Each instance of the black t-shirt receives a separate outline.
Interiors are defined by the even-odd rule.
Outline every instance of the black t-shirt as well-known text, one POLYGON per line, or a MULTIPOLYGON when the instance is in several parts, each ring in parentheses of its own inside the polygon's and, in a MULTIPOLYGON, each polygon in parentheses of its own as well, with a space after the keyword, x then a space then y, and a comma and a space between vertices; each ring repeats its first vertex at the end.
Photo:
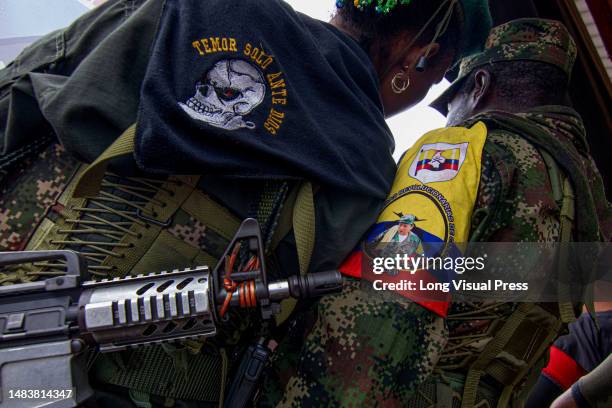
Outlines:
MULTIPOLYGON (((166 2, 141 90, 135 154, 139 167, 148 172, 178 174, 198 172, 204 176, 200 186, 241 217, 245 217, 257 196, 258 182, 271 179, 307 179, 315 184, 316 241, 311 266, 312 271, 336 268, 376 218, 393 180, 396 166, 392 156, 394 140, 385 122, 376 73, 366 53, 357 42, 332 26, 297 12, 281 0, 225 0, 183 0, 166 2)), ((290 235, 279 247, 281 269, 287 274, 297 273, 295 245, 290 235)))
POLYGON ((196 168, 200 174, 235 178, 278 179, 294 178, 310 180, 320 185, 383 200, 388 191, 396 169, 392 156, 394 141, 384 119, 376 73, 366 53, 355 41, 330 25, 296 12, 285 2, 278 0, 257 1, 253 0, 183 0, 166 2, 141 91, 135 154, 139 166, 148 172, 177 174, 192 173, 196 168))

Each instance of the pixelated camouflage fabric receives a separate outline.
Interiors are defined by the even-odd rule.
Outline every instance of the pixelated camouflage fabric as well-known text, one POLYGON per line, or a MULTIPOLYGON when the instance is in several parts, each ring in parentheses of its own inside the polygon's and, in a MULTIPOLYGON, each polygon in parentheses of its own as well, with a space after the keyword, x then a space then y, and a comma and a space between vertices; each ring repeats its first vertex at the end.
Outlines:
POLYGON ((558 67, 566 73, 569 80, 577 54, 576 44, 563 24, 557 21, 535 18, 524 18, 511 21, 493 28, 488 37, 484 50, 480 53, 464 58, 459 65, 459 73, 456 79, 446 91, 430 104, 446 116, 447 112, 447 103, 458 90, 461 83, 476 68, 497 62, 521 60, 537 61, 554 65, 558 67))
MULTIPOLYGON (((471 240, 493 242, 558 242, 560 238, 560 203, 556 201, 548 170, 540 149, 548 151, 571 180, 583 188, 576 188, 577 215, 574 224, 574 239, 610 240, 611 207, 606 199, 602 181, 588 150, 584 128, 580 117, 572 109, 558 106, 548 106, 515 115, 499 112, 489 112, 470 119, 468 124, 483 120, 490 130, 484 149, 480 188, 472 220, 471 240)), ((517 305, 512 303, 499 304, 480 302, 470 303, 452 302, 446 324, 449 332, 448 341, 440 357, 436 371, 442 374, 440 378, 464 378, 471 364, 495 335, 497 327, 511 315, 517 305), (466 342, 466 337, 473 341, 466 342)), ((438 380, 430 379, 420 385, 410 407, 436 407, 429 396, 435 400, 435 392, 430 389, 438 380)), ((502 390, 489 388, 485 394, 479 392, 478 401, 484 403, 485 395, 489 404, 495 404, 502 390)), ((534 257, 521 261, 530 263, 532 268, 537 268, 542 259, 534 257)), ((453 399, 460 402, 462 393, 454 392, 453 399)))
POLYGON ((53 205, 66 186, 70 177, 78 167, 79 163, 68 154, 60 144, 53 144, 37 155, 25 160, 13 169, 0 186, 0 251, 10 251, 23 250, 31 233, 39 223, 49 206, 53 205))
POLYGON ((275 354, 273 367, 267 378, 262 394, 261 406, 305 407, 387 407, 402 406, 408 402, 418 384, 430 374, 445 343, 447 334, 443 319, 407 299, 392 293, 378 292, 352 279, 346 280, 343 293, 322 298, 312 310, 295 323, 286 340, 282 342, 275 354))
POLYGON ((496 27, 492 29, 485 45, 485 52, 466 58, 461 61, 459 79, 471 72, 476 67, 500 61, 525 60, 539 61, 558 66, 569 76, 575 61, 577 53, 576 45, 566 28, 559 22, 551 20, 529 18, 531 19, 518 19, 496 27))
MULTIPOLYGON (((448 328, 444 327, 442 321, 423 308, 402 298, 390 303, 381 293, 367 292, 364 288, 350 283, 342 294, 320 300, 316 308, 294 321, 292 330, 279 347, 272 370, 262 394, 261 406, 317 407, 322 406, 433 406, 422 396, 424 387, 432 382, 425 382, 441 357, 446 365, 456 364, 455 374, 465 375, 470 362, 495 334, 491 327, 509 318, 516 304, 492 305, 455 303, 451 305, 450 315, 460 314, 480 317, 467 321, 461 320, 447 321, 448 328), (478 347, 456 349, 464 336, 479 338, 478 347), (458 350, 467 352, 461 356, 463 366, 451 355, 458 350), (480 311, 484 307, 491 311, 484 320, 480 311)), ((610 207, 605 198, 601 179, 588 153, 584 130, 580 117, 570 108, 551 106, 516 115, 498 114, 480 115, 474 122, 485 119, 491 129, 484 150, 480 186, 472 221, 471 239, 481 241, 536 242, 557 242, 560 238, 560 204, 555 199, 546 164, 539 150, 545 147, 560 164, 566 172, 577 172, 571 179, 582 179, 583 188, 589 188, 577 202, 587 210, 578 210, 578 218, 577 239, 609 239, 610 223, 610 207), (514 126, 509 130, 500 121, 509 118, 514 126), (538 139, 533 134, 534 126, 541 131, 538 139)))
MULTIPOLYGON (((498 111, 487 112, 469 119, 469 123, 483 121, 491 129, 499 129, 515 134, 530 144, 549 153, 566 176, 571 180, 575 193, 576 218, 573 223, 574 240, 578 242, 609 242, 611 238, 610 233, 612 229, 612 208, 606 198, 602 179, 588 150, 585 130, 580 116, 571 108, 560 106, 542 106, 517 115, 498 111)), ((525 176, 530 182, 535 183, 530 190, 530 194, 537 194, 537 189, 543 187, 535 181, 546 177, 547 171, 538 175, 536 170, 525 176)), ((540 170, 546 169, 539 154, 530 159, 540 163, 540 170)), ((511 225, 512 221, 505 224, 511 225)))

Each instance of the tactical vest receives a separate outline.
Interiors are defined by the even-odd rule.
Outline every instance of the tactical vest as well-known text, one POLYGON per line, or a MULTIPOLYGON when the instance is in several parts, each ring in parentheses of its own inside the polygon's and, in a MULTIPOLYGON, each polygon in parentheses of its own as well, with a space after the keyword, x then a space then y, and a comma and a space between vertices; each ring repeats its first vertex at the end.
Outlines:
MULTIPOLYGON (((124 177, 107 170, 108 161, 133 153, 135 125, 126 130, 92 165, 82 165, 58 199, 38 225, 28 242, 27 250, 71 249, 80 253, 88 260, 90 274, 95 278, 109 278, 204 265, 214 267, 242 221, 213 199, 197 188, 199 176, 139 177, 124 177)), ((189 341, 179 348, 169 345, 147 347, 129 351, 97 356, 91 372, 94 381, 128 388, 133 401, 140 406, 148 406, 150 394, 173 399, 200 401, 223 404, 229 360, 225 347, 214 341, 189 341)), ((254 215, 264 227, 267 256, 273 251, 284 236, 293 229, 301 274, 307 272, 314 245, 314 205, 312 184, 303 181, 290 188, 287 183, 271 183, 264 187, 254 215)), ((29 281, 63 273, 64 264, 44 262, 20 267, 15 272, 16 280, 29 281)), ((282 304, 282 311, 277 323, 287 319, 295 304, 293 300, 282 304)), ((226 340, 231 344, 237 343, 229 328, 226 340)))
MULTIPOLYGON (((561 332, 564 326, 576 319, 576 309, 582 306, 560 301, 557 308, 538 303, 494 304, 478 308, 453 308, 446 317, 449 325, 464 322, 487 327, 486 331, 474 334, 474 330, 465 335, 451 335, 432 376, 421 385, 408 406, 422 408, 427 407, 436 408, 459 407, 463 408, 484 407, 522 407, 546 362, 548 348, 561 332)), ((571 241, 574 216, 574 194, 572 184, 547 152, 539 150, 545 161, 553 190, 554 197, 560 208, 560 242, 567 243, 571 241)), ((558 265, 566 265, 568 253, 560 250, 558 254, 558 265)), ((568 293, 569 287, 559 287, 559 293, 568 293)))
MULTIPOLYGON (((560 332, 563 324, 575 320, 574 305, 567 303, 552 304, 521 303, 463 304, 456 302, 450 303, 443 301, 444 297, 415 296, 411 291, 399 291, 399 293, 435 313, 446 318, 451 334, 432 375, 416 390, 416 394, 409 402, 408 407, 446 407, 519 406, 545 362, 546 351, 560 332)), ((471 128, 459 127, 434 130, 423 136, 402 157, 389 197, 370 236, 386 237, 394 224, 394 220, 410 214, 415 222, 421 219, 420 235, 430 243, 443 242, 481 242, 484 234, 481 227, 472 231, 470 226, 481 175, 481 156, 489 131, 483 122, 475 122, 471 128)), ((574 195, 571 182, 562 172, 553 158, 541 150, 549 175, 555 200, 560 210, 560 242, 571 242, 574 214, 574 195)), ((346 275, 366 279, 378 279, 378 275, 361 274, 363 257, 379 256, 366 254, 365 251, 354 253, 340 269, 346 275)), ((560 250, 557 257, 560 266, 566 265, 568 253, 560 250)), ((505 158, 502 152, 492 151, 496 162, 503 163, 505 158)), ((427 272, 417 279, 434 279, 427 272)), ((560 287, 558 291, 568 293, 569 287, 560 287)), ((495 208, 487 211, 489 215, 495 214, 495 208)), ((391 252, 397 252, 397 246, 391 246, 391 252)))

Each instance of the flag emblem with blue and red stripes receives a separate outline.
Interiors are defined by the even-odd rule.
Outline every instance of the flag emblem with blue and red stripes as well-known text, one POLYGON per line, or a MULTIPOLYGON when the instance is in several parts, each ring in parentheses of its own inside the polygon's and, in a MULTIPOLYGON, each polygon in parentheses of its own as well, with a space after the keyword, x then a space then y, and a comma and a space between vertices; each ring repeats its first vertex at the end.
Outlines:
POLYGON ((469 143, 455 144, 438 143, 434 144, 426 144, 422 146, 411 167, 409 175, 424 183, 447 181, 453 179, 458 173, 465 158, 469 143))

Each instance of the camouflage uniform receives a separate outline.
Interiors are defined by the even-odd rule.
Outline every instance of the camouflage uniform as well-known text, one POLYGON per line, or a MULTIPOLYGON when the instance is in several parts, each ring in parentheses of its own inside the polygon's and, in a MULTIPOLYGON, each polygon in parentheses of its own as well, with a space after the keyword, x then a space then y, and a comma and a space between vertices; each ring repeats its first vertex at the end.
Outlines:
POLYGON ((290 329, 290 334, 275 353, 275 371, 270 375, 264 395, 263 407, 273 405, 299 407, 337 406, 350 407, 378 406, 385 407, 403 406, 411 397, 415 389, 432 371, 447 339, 447 332, 443 320, 415 303, 395 294, 382 294, 364 286, 354 280, 349 280, 340 295, 327 297, 319 302, 316 309, 306 314, 290 329), (273 388, 279 384, 287 384, 286 389, 273 388), (307 339, 302 347, 304 335, 307 339))
POLYGON ((28 158, 12 168, 7 176, 0 181, 0 251, 7 251, 23 250, 31 232, 43 217, 48 207, 54 204, 59 195, 65 188, 70 176, 78 166, 78 162, 68 155, 60 144, 52 144, 35 156, 28 158))
MULTIPOLYGON (((561 237, 561 204, 556 197, 543 152, 550 154, 566 177, 570 179, 576 192, 576 218, 572 225, 572 240, 582 242, 609 241, 612 224, 612 210, 606 198, 601 177, 589 153, 585 130, 580 117, 573 109, 562 106, 542 106, 522 113, 486 112, 469 119, 465 125, 483 121, 490 130, 483 154, 481 185, 472 220, 471 240, 486 242, 558 242, 561 237)), ((562 69, 569 77, 576 55, 576 47, 567 30, 559 22, 537 19, 521 19, 493 28, 484 53, 462 60, 459 77, 449 90, 431 105, 445 113, 447 102, 461 85, 463 79, 478 67, 503 61, 530 60, 552 64, 562 69)), ((423 397, 428 386, 438 382, 449 385, 452 403, 461 402, 465 376, 471 365, 496 333, 495 328, 506 321, 518 304, 476 304, 452 303, 448 316, 449 340, 436 368, 437 375, 432 377, 420 389, 414 401, 414 406, 431 406, 423 397), (465 336, 471 336, 472 342, 465 342, 465 336), (483 317, 483 308, 487 309, 487 317, 483 317), (443 375, 452 380, 442 380, 443 375)), ((485 373, 480 381, 475 404, 486 402, 493 405, 498 403, 502 386, 485 373)), ((515 385, 511 399, 522 399, 529 389, 523 386, 527 376, 537 375, 539 363, 515 385)), ((522 332, 517 331, 508 344, 521 341, 522 332)), ((539 361, 547 359, 544 352, 539 361)), ((529 259, 534 265, 539 259, 529 259)))
MULTIPOLYGON (((483 156, 483 169, 481 179, 481 190, 476 204, 475 219, 472 223, 476 236, 471 236, 481 241, 539 242, 553 241, 558 232, 554 225, 558 220, 558 206, 554 202, 551 184, 547 177, 548 171, 540 151, 547 151, 571 180, 576 191, 578 217, 575 223, 574 240, 584 242, 609 241, 611 224, 609 204, 606 200, 601 177, 590 154, 584 127, 580 116, 572 108, 561 106, 542 106, 522 113, 512 114, 496 111, 489 111, 469 119, 464 125, 468 126, 482 120, 490 130, 483 156), (513 187, 515 196, 509 195, 508 209, 490 220, 485 231, 480 217, 492 211, 494 201, 508 186, 513 187)), ((515 20, 494 28, 488 38, 485 51, 462 60, 458 77, 444 93, 430 105, 444 114, 448 114, 447 105, 464 81, 474 69, 498 62, 528 60, 551 64, 561 69, 569 79, 577 54, 576 45, 565 27, 557 21, 531 18, 515 20)))
MULTIPOLYGON (((69 27, 47 35, 28 48, 12 63, 0 72, 0 138, 3 143, 0 159, 6 158, 12 151, 48 134, 60 140, 65 149, 56 143, 44 154, 20 163, 20 170, 11 172, 2 188, 2 250, 18 250, 31 243, 32 230, 42 231, 46 220, 68 222, 59 200, 69 181, 84 163, 92 163, 127 128, 137 120, 140 92, 165 0, 111 0, 79 19, 69 27)), ((384 302, 361 292, 354 284, 349 284, 345 293, 318 306, 330 319, 316 327, 311 337, 325 336, 325 348, 308 343, 303 358, 317 366, 329 365, 330 371, 311 371, 311 365, 295 366, 301 378, 309 377, 307 387, 337 390, 334 396, 318 398, 319 394, 302 392, 300 399, 304 405, 320 406, 324 403, 343 400, 352 366, 342 369, 348 360, 361 359, 362 379, 349 398, 362 403, 405 400, 416 382, 432 369, 434 361, 415 369, 413 362, 420 361, 418 343, 428 343, 433 356, 443 342, 445 330, 440 319, 433 317, 409 302, 384 302), (350 312, 356 303, 374 313, 353 317, 350 312), (342 335, 348 327, 356 335, 347 343, 342 335), (334 317, 332 313, 338 304, 342 313, 334 317), (386 342, 393 337, 399 341, 396 345, 386 342), (311 351, 317 351, 317 358, 311 358, 311 351), (409 313, 397 313, 405 309, 414 310, 409 313)), ((194 353, 183 352, 180 358, 170 358, 158 348, 152 348, 157 355, 153 371, 139 357, 144 351, 118 356, 115 362, 123 371, 138 372, 133 378, 148 380, 148 390, 125 385, 126 381, 115 381, 116 371, 99 382, 116 385, 103 388, 113 395, 101 395, 96 402, 101 406, 121 406, 114 394, 138 393, 140 398, 126 396, 125 406, 132 405, 130 399, 139 401, 139 406, 158 405, 203 406, 202 402, 215 400, 166 396, 188 382, 203 383, 213 376, 220 384, 222 375, 216 368, 207 370, 199 358, 208 351, 194 347, 194 353)), ((315 271, 336 268, 377 215, 384 197, 371 200, 342 190, 329 190, 321 185, 316 194, 317 234, 310 270, 315 271)), ((204 251, 207 256, 193 262, 213 264, 229 239, 180 209, 164 232, 186 244, 185 257, 204 251)), ((133 167, 128 163, 113 163, 112 169, 123 176, 111 175, 103 194, 125 215, 132 214, 154 194, 163 193, 159 180, 135 180, 133 167)), ((204 191, 242 219, 253 209, 246 208, 261 188, 240 180, 235 182, 202 177, 196 191, 204 191)), ((67 231, 61 245, 81 251, 96 241, 103 241, 109 257, 127 246, 112 245, 125 235, 118 230, 131 223, 115 212, 109 230, 100 232, 102 228, 81 228, 78 240, 74 240, 75 229, 67 231)), ((461 42, 465 52, 480 48, 490 24, 487 0, 461 0, 466 27, 475 28, 461 42)), ((278 245, 271 267, 271 278, 281 278, 298 270, 295 236, 290 232, 278 245)), ((101 276, 120 275, 116 266, 90 262, 90 270, 101 276)), ((246 345, 251 337, 257 337, 256 327, 234 332, 246 345)), ((4 276, 6 283, 35 280, 39 274, 4 276)), ((215 337, 204 344, 229 343, 234 346, 239 340, 215 337)), ((289 384, 289 396, 305 387, 298 380, 289 384)), ((228 353, 231 365, 239 362, 240 352, 228 353)), ((293 342, 282 342, 280 350, 289 349, 293 342)), ((159 269, 189 265, 176 263, 159 269)), ((164 252, 163 262, 173 261, 164 252)), ((304 337, 290 337, 301 344, 304 337)), ((131 254, 142 248, 134 244, 131 254)), ((258 321, 245 319, 253 327, 258 321)))
MULTIPOLYGON (((497 304, 452 303, 444 325, 442 319, 418 305, 398 296, 395 304, 382 301, 380 292, 372 293, 354 284, 341 295, 327 298, 310 314, 292 329, 296 341, 281 348, 275 374, 289 385, 285 395, 278 394, 267 402, 296 407, 314 399, 324 405, 353 406, 402 406, 419 407, 460 406, 466 375, 471 365, 519 305, 511 303, 497 304), (352 381, 355 372, 366 373, 369 380, 352 381), (304 349, 300 352, 298 340, 307 335, 304 349), (334 361, 325 358, 335 354, 342 358, 334 361), (315 377, 329 380, 313 382, 315 377)), ((542 150, 549 152, 569 176, 576 191, 577 216, 573 226, 573 240, 586 242, 609 241, 612 224, 612 211, 604 193, 602 180, 588 151, 585 131, 579 116, 573 109, 561 106, 547 106, 514 115, 502 112, 492 112, 471 118, 465 126, 484 120, 489 130, 483 153, 480 186, 472 219, 471 240, 486 242, 557 242, 560 238, 560 203, 556 200, 542 150)), ((524 18, 493 29, 484 52, 462 61, 460 77, 433 106, 446 114, 446 102, 457 90, 465 77, 477 67, 491 63, 521 59, 541 61, 558 66, 569 74, 576 55, 576 47, 565 28, 557 22, 524 18)), ((494 406, 499 402, 502 386, 488 375, 482 375, 473 406, 494 406)), ((507 344, 521 344, 524 330, 538 330, 537 325, 516 331, 507 344)), ((522 360, 510 350, 503 364, 520 365, 522 360)), ((516 387, 512 397, 528 390, 516 387)), ((545 360, 544 352, 533 359, 545 360)), ((527 372, 516 384, 521 385, 527 372)))
MULTIPOLYGON (((527 132, 522 134, 495 126, 498 114, 484 114, 470 119, 470 123, 482 120, 491 128, 483 154, 483 168, 481 176, 481 185, 472 219, 471 239, 483 242, 559 242, 561 229, 560 222, 561 204, 555 199, 547 167, 539 147, 531 141, 527 132)), ((465 376, 471 365, 495 335, 498 329, 516 309, 517 304, 467 303, 451 303, 447 319, 448 341, 440 356, 434 375, 422 385, 410 406, 434 407, 433 402, 427 399, 436 383, 448 384, 453 403, 461 401, 465 376)), ((601 240, 609 241, 612 217, 609 204, 606 199, 601 178, 592 160, 586 152, 586 138, 580 117, 571 109, 559 106, 550 106, 515 115, 515 119, 526 124, 536 124, 552 138, 561 142, 566 151, 580 152, 582 172, 589 185, 592 196, 587 198, 584 207, 587 211, 579 211, 578 216, 589 217, 588 221, 578 218, 574 224, 574 239, 586 242, 601 240), (596 234, 591 235, 585 231, 595 227, 596 234)), ((478 389, 476 405, 486 402, 492 405, 497 403, 502 387, 488 376, 484 376, 478 389)), ((512 398, 523 398, 528 391, 527 387, 520 388, 523 379, 513 393, 512 398)), ((520 342, 524 332, 518 330, 508 343, 520 342)), ((539 368, 547 357, 544 353, 534 367, 539 368)), ((557 315, 557 304, 545 305, 557 315)), ((536 266, 541 260, 534 258, 527 261, 536 266)), ((536 376, 538 371, 534 369, 527 374, 536 376)), ((514 364, 511 358, 505 363, 514 364)))

